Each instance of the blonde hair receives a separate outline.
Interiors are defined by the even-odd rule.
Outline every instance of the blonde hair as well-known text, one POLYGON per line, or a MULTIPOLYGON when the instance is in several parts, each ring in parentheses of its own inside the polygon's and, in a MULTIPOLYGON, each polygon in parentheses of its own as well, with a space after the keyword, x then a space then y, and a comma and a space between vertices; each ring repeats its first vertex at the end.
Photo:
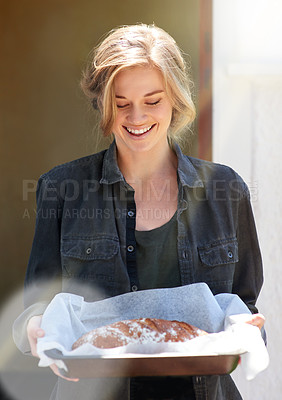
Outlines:
POLYGON ((191 81, 187 72, 187 67, 180 50, 173 38, 164 30, 153 25, 138 24, 120 27, 112 30, 104 40, 91 52, 91 59, 83 75, 81 86, 86 96, 90 98, 94 107, 99 109, 101 116, 100 126, 105 136, 110 135, 117 111, 114 89, 114 79, 121 70, 135 66, 152 66, 158 68, 162 73, 167 93, 172 102, 173 110, 171 123, 168 135, 175 138, 183 128, 190 125, 194 119, 196 114, 191 94, 191 81))

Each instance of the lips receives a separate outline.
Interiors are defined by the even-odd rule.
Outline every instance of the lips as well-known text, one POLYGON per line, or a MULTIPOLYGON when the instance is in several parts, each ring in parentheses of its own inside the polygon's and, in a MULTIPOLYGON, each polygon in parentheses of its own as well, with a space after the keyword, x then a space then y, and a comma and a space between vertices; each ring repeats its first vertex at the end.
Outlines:
POLYGON ((127 132, 131 134, 136 136, 140 136, 150 131, 156 124, 152 124, 154 125, 151 125, 147 127, 140 129, 134 129, 124 126, 123 127, 127 132))

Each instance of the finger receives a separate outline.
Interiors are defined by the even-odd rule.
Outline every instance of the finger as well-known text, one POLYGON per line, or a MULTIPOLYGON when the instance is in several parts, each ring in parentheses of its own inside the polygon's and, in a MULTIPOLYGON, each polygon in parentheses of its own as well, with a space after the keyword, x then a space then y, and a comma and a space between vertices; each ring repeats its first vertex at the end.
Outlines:
POLYGON ((27 328, 27 334, 31 350, 31 354, 36 357, 38 357, 37 350, 37 340, 45 335, 45 331, 40 327, 42 316, 34 316, 29 320, 27 328))
POLYGON ((39 356, 37 352, 37 341, 36 339, 32 339, 31 341, 30 339, 30 344, 31 352, 32 356, 39 358, 39 356))
POLYGON ((44 336, 45 332, 44 331, 40 326, 41 324, 42 316, 33 316, 29 321, 27 327, 28 336, 36 338, 44 336))
POLYGON ((40 338, 45 336, 45 331, 41 328, 37 329, 35 331, 35 336, 36 338, 40 338))
POLYGON ((255 317, 254 319, 254 323, 259 329, 263 329, 261 328, 263 327, 265 322, 265 318, 263 316, 259 315, 255 317))
POLYGON ((39 316, 34 316, 30 318, 29 323, 31 326, 36 327, 40 327, 42 319, 42 315, 37 315, 39 316))
POLYGON ((265 322, 265 317, 261 314, 254 314, 250 320, 246 322, 254 326, 257 326, 261 330, 265 322))
POLYGON ((77 378, 69 378, 64 376, 60 373, 58 368, 56 364, 51 364, 53 365, 50 365, 51 370, 58 376, 68 381, 77 382, 80 380, 77 378))

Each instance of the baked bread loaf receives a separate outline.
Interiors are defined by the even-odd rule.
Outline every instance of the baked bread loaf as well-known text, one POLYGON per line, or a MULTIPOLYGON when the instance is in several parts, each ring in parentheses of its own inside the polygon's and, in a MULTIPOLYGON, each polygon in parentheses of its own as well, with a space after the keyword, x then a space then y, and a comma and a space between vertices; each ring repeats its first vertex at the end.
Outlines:
POLYGON ((126 345, 130 343, 169 342, 183 342, 208 333, 204 331, 184 322, 174 321, 159 319, 142 318, 115 322, 115 323, 97 328, 85 334, 74 343, 72 347, 73 350, 86 343, 90 343, 96 347, 105 349, 106 348, 112 348, 126 345))

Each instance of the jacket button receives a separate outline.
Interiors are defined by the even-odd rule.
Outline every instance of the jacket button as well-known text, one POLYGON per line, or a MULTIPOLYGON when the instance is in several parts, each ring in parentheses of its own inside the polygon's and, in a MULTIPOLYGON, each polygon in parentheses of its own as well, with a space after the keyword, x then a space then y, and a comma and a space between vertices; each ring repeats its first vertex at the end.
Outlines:
POLYGON ((132 287, 132 291, 135 292, 139 289, 138 288, 137 285, 133 285, 132 287))
POLYGON ((89 255, 91 252, 92 251, 91 248, 87 248, 86 253, 87 254, 89 255))
POLYGON ((129 217, 133 217, 135 213, 131 210, 129 212, 128 210, 128 215, 129 217))
POLYGON ((233 254, 232 251, 228 251, 228 256, 230 259, 233 258, 233 254))
POLYGON ((134 250, 134 246, 130 245, 127 247, 128 252, 133 252, 134 250))

